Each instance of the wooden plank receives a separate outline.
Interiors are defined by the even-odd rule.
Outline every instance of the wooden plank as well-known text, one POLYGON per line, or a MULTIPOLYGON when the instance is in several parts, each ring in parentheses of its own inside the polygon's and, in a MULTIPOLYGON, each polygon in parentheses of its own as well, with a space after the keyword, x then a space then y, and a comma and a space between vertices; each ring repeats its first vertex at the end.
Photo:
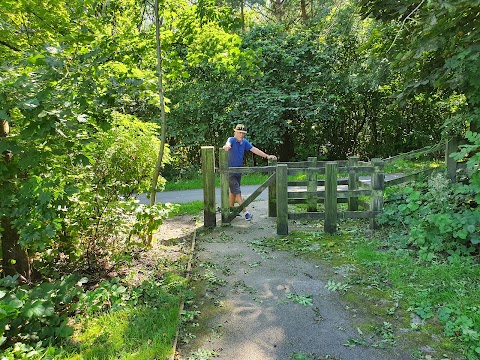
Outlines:
POLYGON ((212 146, 202 146, 201 151, 203 187, 204 207, 204 227, 211 228, 216 226, 216 215, 215 192, 215 163, 214 154, 215 148, 212 146))
MULTIPOLYGON (((276 217, 277 210, 276 207, 276 176, 275 178, 275 182, 271 183, 268 189, 268 216, 271 217, 276 217)), ((276 169, 277 161, 278 160, 268 160, 268 164, 270 168, 270 166, 274 166, 276 169)))
MULTIPOLYGON (((353 169, 358 165, 359 157, 355 157, 353 156, 349 158, 349 167, 348 188, 351 192, 355 190, 359 187, 357 185, 359 181, 358 177, 358 173, 353 169)), ((358 210, 358 197, 355 197, 351 196, 348 200, 348 207, 349 211, 354 211, 358 210)))
MULTIPOLYGON (((306 168, 289 168, 288 171, 288 175, 293 175, 306 174, 306 168)), ((325 168, 316 168, 317 174, 321 175, 324 174, 325 174, 325 168)))
MULTIPOLYGON (((375 170, 371 177, 371 181, 372 193, 370 199, 370 210, 375 213, 381 212, 383 209, 384 178, 384 164, 383 160, 379 159, 372 159, 372 165, 374 166, 375 170)), ((376 229, 380 227, 377 221, 376 217, 372 217, 370 221, 370 229, 376 229)))
MULTIPOLYGON (((293 180, 288 182, 288 186, 305 186, 305 188, 308 184, 308 181, 306 180, 293 180)), ((337 184, 340 185, 348 185, 348 179, 344 178, 345 179, 338 179, 337 184)), ((325 180, 317 180, 317 186, 324 186, 325 184, 325 180)))
MULTIPOLYGON (((307 168, 308 166, 308 161, 300 161, 298 162, 279 162, 279 164, 287 164, 289 169, 302 168, 307 168)), ((317 166, 320 168, 325 168, 326 164, 332 161, 317 161, 317 166)), ((348 164, 348 160, 338 160, 336 161, 339 166, 347 166, 348 164)))
POLYGON ((288 168, 286 164, 277 164, 276 177, 277 208, 277 235, 288 235, 288 189, 287 185, 288 181, 288 168))
POLYGON ((439 170, 435 168, 431 168, 429 169, 428 169, 411 174, 394 179, 389 180, 385 180, 384 184, 385 188, 405 183, 416 180, 422 176, 430 175, 432 173, 436 170, 439 170))
POLYGON ((338 164, 335 162, 330 162, 326 164, 325 187, 325 214, 324 231, 327 233, 335 233, 337 229, 337 182, 338 164))
POLYGON ((313 212, 317 211, 317 198, 316 194, 317 188, 317 172, 316 174, 317 158, 315 157, 308 157, 307 184, 307 212, 313 212))
POLYGON ((224 169, 220 168, 218 172, 221 174, 224 173, 239 173, 243 174, 248 173, 271 173, 275 171, 275 166, 269 166, 247 167, 230 167, 226 166, 228 167, 224 169))
POLYGON ((444 143, 442 142, 432 146, 427 146, 423 148, 405 153, 404 153, 387 158, 383 159, 383 161, 387 164, 393 162, 397 160, 410 158, 419 155, 423 155, 434 152, 440 150, 444 143))
POLYGON ((229 218, 230 212, 229 187, 228 176, 228 172, 224 171, 228 168, 228 152, 220 148, 219 151, 219 159, 220 181, 221 203, 221 213, 222 225, 226 225, 230 224, 229 218))
POLYGON ((309 212, 305 213, 289 213, 288 215, 288 219, 291 220, 299 220, 303 219, 312 220, 321 220, 325 219, 325 213, 323 212, 309 212))
POLYGON ((271 175, 270 175, 268 179, 261 185, 240 205, 231 210, 231 213, 229 217, 229 222, 235 218, 237 214, 238 214, 245 208, 249 205, 270 185, 275 182, 275 178, 276 174, 275 173, 271 175))
MULTIPOLYGON (((371 196, 372 189, 359 189, 357 190, 337 190, 337 198, 346 198, 344 199, 354 196, 354 197, 363 196, 371 196)), ((308 199, 309 192, 307 191, 289 191, 288 193, 288 197, 289 199, 294 198, 301 198, 308 199)), ((325 198, 325 191, 317 191, 316 194, 318 198, 325 198)))
POLYGON ((359 175, 361 174, 365 175, 369 175, 374 172, 374 167, 370 165, 371 166, 348 166, 347 168, 349 172, 352 171, 356 172, 358 176, 359 175))
MULTIPOLYGON (((307 203, 307 199, 305 198, 289 198, 288 200, 288 204, 305 204, 307 203)), ((337 203, 348 203, 348 199, 346 198, 337 198, 337 203)), ((318 204, 320 204, 324 203, 324 199, 322 198, 318 198, 317 201, 318 204)))

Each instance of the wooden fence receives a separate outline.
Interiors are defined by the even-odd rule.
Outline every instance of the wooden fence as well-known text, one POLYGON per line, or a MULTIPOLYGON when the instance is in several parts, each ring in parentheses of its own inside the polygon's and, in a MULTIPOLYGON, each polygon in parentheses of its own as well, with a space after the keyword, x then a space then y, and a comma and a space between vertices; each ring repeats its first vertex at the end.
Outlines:
MULTIPOLYGON (((303 162, 283 162, 269 161, 269 166, 228 168, 228 153, 220 149, 218 162, 219 166, 221 202, 221 220, 223 225, 228 224, 262 192, 268 188, 268 217, 276 217, 278 235, 288 235, 288 220, 309 219, 324 220, 324 232, 333 234, 337 229, 338 219, 361 218, 370 218, 370 228, 375 229, 379 226, 375 218, 383 210, 383 196, 385 188, 415 180, 436 170, 428 169, 397 178, 385 180, 384 169, 385 164, 401 159, 411 158, 438 151, 445 146, 445 159, 448 175, 453 182, 459 165, 449 155, 458 148, 458 142, 453 138, 445 144, 443 143, 383 159, 373 159, 369 162, 359 161, 359 157, 351 157, 347 160, 339 161, 318 161, 314 156, 303 162), (230 207, 229 200, 228 177, 231 172, 246 174, 257 172, 270 174, 267 180, 256 189, 240 206, 230 207), (289 212, 288 204, 305 204, 306 212, 289 212), (297 181, 289 181, 288 176, 304 174, 307 180, 297 181), (347 210, 339 212, 338 203, 348 203, 347 210), (369 181, 359 181, 359 176, 369 176, 369 181), (324 203, 324 211, 319 211, 318 204, 324 203), (360 200, 359 197, 369 197, 369 202, 360 200)), ((211 146, 203 146, 202 151, 202 169, 204 185, 204 227, 216 227, 215 180, 215 149, 211 146)))

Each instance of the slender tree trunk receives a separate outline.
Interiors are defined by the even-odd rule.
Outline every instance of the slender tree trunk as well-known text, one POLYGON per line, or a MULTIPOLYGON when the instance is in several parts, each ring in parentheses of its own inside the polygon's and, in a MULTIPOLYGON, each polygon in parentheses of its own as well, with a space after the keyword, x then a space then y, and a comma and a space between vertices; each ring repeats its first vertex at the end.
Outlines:
POLYGON ((241 19, 242 27, 242 31, 245 31, 245 22, 244 5, 245 5, 243 0, 241 2, 241 19))
POLYGON ((301 8, 302 20, 305 21, 308 19, 306 9, 306 2, 305 0, 301 0, 301 8))
MULTIPOLYGON (((165 105, 162 75, 162 59, 161 46, 160 27, 159 4, 159 0, 155 0, 155 13, 156 35, 157 57, 158 88, 160 98, 161 120, 161 133, 160 146, 151 186, 150 201, 150 206, 153 206, 156 202, 156 196, 158 180, 160 174, 164 152, 166 135, 166 128, 165 105)), ((151 233, 148 237, 148 245, 151 245, 152 241, 152 237, 151 233)))
POLYGON ((273 12, 276 19, 276 20, 280 22, 282 19, 282 8, 283 0, 274 0, 273 5, 273 12))
MULTIPOLYGON (((1 226, 2 258, 3 274, 12 276, 18 274, 23 277, 23 281, 30 281, 31 272, 29 258, 26 250, 21 248, 18 242, 19 238, 18 231, 12 227, 11 220, 8 216, 1 216, 1 226)), ((0 131, 0 139, 9 135, 9 125, 6 120, 2 120, 0 131)), ((3 154, 3 160, 7 163, 11 162, 13 155, 12 151, 6 150, 3 154)), ((2 188, 8 185, 6 184, 1 184, 2 188)), ((7 215, 10 211, 6 211, 7 215)))

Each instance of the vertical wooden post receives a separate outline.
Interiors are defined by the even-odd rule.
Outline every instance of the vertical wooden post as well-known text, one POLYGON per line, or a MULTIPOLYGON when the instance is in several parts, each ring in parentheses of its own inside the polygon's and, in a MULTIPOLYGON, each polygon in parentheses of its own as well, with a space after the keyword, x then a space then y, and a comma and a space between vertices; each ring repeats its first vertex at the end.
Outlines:
MULTIPOLYGON (((381 212, 383 209, 384 178, 384 160, 376 158, 371 160, 371 163, 374 168, 374 171, 371 176, 371 180, 372 192, 370 200, 370 210, 375 213, 381 212)), ((376 214, 374 214, 370 221, 370 229, 378 229, 379 225, 376 218, 376 214)))
MULTIPOLYGON (((269 186, 268 191, 268 216, 271 217, 276 217, 277 213, 277 207, 276 209, 277 204, 276 193, 276 181, 269 186)), ((277 164, 277 160, 268 160, 268 165, 271 166, 276 166, 277 164)))
POLYGON ((277 235, 288 235, 288 164, 278 164, 276 171, 276 183, 277 205, 277 235))
POLYGON ((337 186, 338 164, 337 162, 327 162, 326 165, 325 188, 325 214, 324 231, 330 234, 335 233, 337 229, 337 186))
MULTIPOLYGON (((348 158, 348 164, 350 168, 349 170, 348 185, 348 190, 355 190, 357 189, 358 177, 358 173, 354 170, 351 169, 351 167, 355 167, 358 165, 359 157, 355 156, 353 156, 348 158)), ((348 210, 351 211, 357 211, 358 209, 358 198, 356 197, 349 197, 348 200, 348 210)))
POLYGON ((219 150, 219 158, 220 180, 221 206, 221 213, 222 225, 227 225, 231 223, 227 220, 230 214, 229 187, 228 178, 229 176, 227 172, 228 168, 228 152, 227 152, 221 148, 219 150))
POLYGON ((450 154, 457 151, 458 149, 458 138, 455 136, 453 137, 447 141, 445 151, 445 160, 448 177, 451 181, 453 183, 457 182, 456 181, 456 176, 457 164, 456 160, 450 157, 450 154))
POLYGON ((208 228, 216 226, 216 216, 215 193, 215 174, 214 169, 215 165, 214 152, 214 146, 202 146, 201 149, 202 169, 203 181, 204 210, 204 227, 208 228))
POLYGON ((307 189, 307 212, 317 212, 317 172, 316 168, 317 164, 317 157, 308 157, 308 161, 307 178, 308 182, 307 189))

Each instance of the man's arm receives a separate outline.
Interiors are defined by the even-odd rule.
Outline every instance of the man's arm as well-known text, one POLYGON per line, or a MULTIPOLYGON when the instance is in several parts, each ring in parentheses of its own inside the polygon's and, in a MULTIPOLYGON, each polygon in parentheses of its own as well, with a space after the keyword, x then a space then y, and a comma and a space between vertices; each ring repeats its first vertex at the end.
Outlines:
POLYGON ((225 151, 229 151, 231 148, 230 138, 228 138, 224 146, 223 147, 223 148, 225 151))
POLYGON ((269 155, 264 152, 261 150, 255 147, 253 147, 249 150, 253 153, 261 157, 268 159, 275 160, 277 159, 275 155, 269 155))

